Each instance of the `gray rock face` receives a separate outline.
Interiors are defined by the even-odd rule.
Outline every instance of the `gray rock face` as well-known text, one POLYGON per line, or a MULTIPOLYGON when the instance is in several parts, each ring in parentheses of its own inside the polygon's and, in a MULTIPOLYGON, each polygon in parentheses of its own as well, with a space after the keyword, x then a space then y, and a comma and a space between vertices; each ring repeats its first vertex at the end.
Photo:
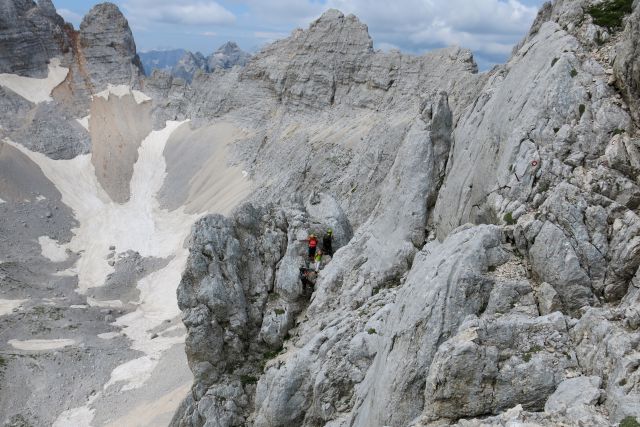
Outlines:
POLYGON ((11 133, 12 139, 30 149, 44 154, 54 159, 70 159, 75 157, 79 154, 84 154, 90 151, 91 141, 89 133, 74 119, 69 120, 69 113, 64 106, 56 102, 38 104, 32 108, 26 121, 22 123, 22 127, 11 133))
POLYGON ((134 39, 127 21, 116 5, 109 3, 102 3, 93 7, 83 19, 79 32, 79 44, 82 57, 79 59, 93 87, 98 91, 103 90, 107 83, 118 84, 125 84, 136 88, 140 86, 140 77, 143 73, 142 65, 137 55, 134 39))
POLYGON ((205 72, 206 70, 207 59, 199 52, 194 53, 186 52, 180 59, 171 71, 172 75, 178 78, 181 78, 190 83, 197 72, 205 72))
POLYGON ((37 4, 31 0, 3 0, 0 4, 0 73, 8 73, 41 78, 47 76, 47 66, 50 58, 59 56, 69 50, 70 44, 68 30, 64 25, 64 20, 57 15, 50 0, 41 1, 37 4))
MULTIPOLYGON (((287 238, 273 277, 261 284, 254 277, 241 283, 251 289, 266 289, 257 302, 277 288, 281 299, 257 303, 263 313, 255 326, 224 319, 216 333, 193 330, 189 338, 204 343, 224 335, 237 342, 225 328, 239 323, 242 349, 253 346, 235 374, 218 373, 215 368, 195 368, 193 372, 206 372, 174 421, 174 425, 243 424, 258 426, 499 425, 608 425, 637 414, 637 359, 639 242, 638 191, 639 153, 632 104, 614 90, 610 65, 615 45, 635 49, 637 39, 628 29, 613 36, 597 26, 587 12, 597 1, 560 1, 544 6, 532 29, 508 63, 484 75, 476 75, 474 62, 466 50, 446 49, 419 58, 374 52, 365 26, 354 17, 330 10, 309 27, 265 48, 241 70, 195 76, 192 86, 158 73, 148 82, 155 100, 155 118, 229 119, 257 132, 234 146, 233 156, 257 182, 269 182, 250 197, 256 206, 294 201, 297 208, 270 216, 273 222, 284 215, 287 238), (295 273, 303 247, 292 245, 291 232, 314 216, 329 225, 341 210, 353 233, 319 274, 311 300, 295 307, 290 299, 301 295, 295 273), (260 351, 281 349, 281 353, 258 362, 260 351)), ((182 300, 220 288, 207 282, 226 279, 227 271, 256 271, 258 260, 240 256, 231 268, 213 268, 211 275, 181 285, 182 300)), ((234 362, 213 345, 204 360, 213 367, 234 362)), ((245 305, 235 298, 217 308, 220 314, 245 305)), ((268 220, 254 221, 255 236, 266 235, 268 220)), ((237 225, 224 226, 224 235, 243 235, 237 225)), ((194 367, 205 356, 191 354, 194 367)), ((207 313, 201 327, 211 327, 207 313)))
POLYGON ((207 58, 207 68, 209 72, 211 72, 217 69, 228 69, 237 66, 243 67, 247 64, 251 57, 251 55, 243 50, 234 42, 229 41, 221 46, 207 58))
POLYGON ((48 70, 47 65, 53 57, 59 59, 62 66, 69 70, 66 79, 52 91, 53 101, 34 104, 5 88, 0 88, 0 133, 32 150, 40 152, 54 159, 69 159, 92 150, 89 133, 76 120, 89 114, 90 96, 107 88, 107 84, 127 84, 139 88, 141 71, 135 50, 135 44, 126 20, 115 5, 106 3, 94 7, 84 20, 78 33, 59 16, 50 0, 38 2, 6 0, 0 4, 0 73, 10 73, 40 78, 47 76, 48 70))
POLYGON ((154 70, 161 70, 171 74, 173 77, 181 79, 191 84, 197 73, 212 73, 218 70, 228 70, 235 66, 244 67, 252 56, 243 50, 234 42, 229 41, 221 46, 207 58, 201 52, 193 52, 181 50, 177 50, 164 52, 160 51, 151 52, 140 54, 147 75, 151 76, 154 70), (173 56, 179 54, 177 58, 173 56))
POLYGON ((630 110, 637 122, 640 121, 639 105, 637 101, 640 97, 640 48, 637 42, 640 37, 640 4, 634 2, 634 11, 627 21, 621 40, 617 46, 615 59, 613 66, 616 78, 615 84, 625 96, 625 98, 633 108, 630 110))
POLYGON ((120 97, 110 93, 105 100, 102 96, 94 97, 91 106, 89 124, 93 146, 91 156, 91 161, 94 166, 98 181, 113 201, 117 203, 126 203, 130 198, 131 179, 134 171, 134 166, 138 158, 138 150, 143 140, 152 131, 151 120, 151 104, 148 100, 139 104, 133 94, 129 93, 120 97))
MULTIPOLYGON (((194 226, 187 269, 178 291, 179 304, 184 313, 183 320, 188 329, 187 354, 192 362, 196 383, 192 396, 186 401, 174 420, 174 425, 193 425, 197 420, 222 425, 246 425, 246 418, 250 415, 260 366, 279 352, 297 316, 306 304, 306 291, 299 280, 299 267, 306 265, 306 244, 302 240, 311 232, 318 233, 330 225, 342 230, 351 228, 338 207, 334 216, 316 218, 304 211, 301 206, 281 210, 274 207, 260 209, 248 204, 238 208, 230 219, 219 216, 205 217, 194 226)), ((329 196, 321 195, 327 204, 332 204, 329 196)))

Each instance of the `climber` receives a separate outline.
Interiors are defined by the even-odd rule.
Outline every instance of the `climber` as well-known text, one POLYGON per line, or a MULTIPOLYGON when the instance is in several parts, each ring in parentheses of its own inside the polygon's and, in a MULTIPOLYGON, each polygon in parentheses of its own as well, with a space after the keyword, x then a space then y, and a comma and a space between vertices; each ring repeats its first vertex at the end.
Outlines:
POLYGON ((315 285, 314 280, 315 273, 314 271, 303 266, 299 268, 299 276, 303 286, 303 293, 308 296, 312 293, 315 285))
POLYGON ((314 234, 310 234, 307 240, 306 238, 306 241, 308 241, 308 256, 311 261, 314 259, 316 252, 318 242, 317 238, 314 234))
POLYGON ((323 242, 322 246, 324 253, 330 256, 331 257, 333 256, 332 241, 332 229, 328 229, 326 233, 323 238, 323 242))
POLYGON ((323 251, 322 250, 318 250, 314 257, 315 265, 315 271, 316 273, 319 272, 322 262, 323 251))

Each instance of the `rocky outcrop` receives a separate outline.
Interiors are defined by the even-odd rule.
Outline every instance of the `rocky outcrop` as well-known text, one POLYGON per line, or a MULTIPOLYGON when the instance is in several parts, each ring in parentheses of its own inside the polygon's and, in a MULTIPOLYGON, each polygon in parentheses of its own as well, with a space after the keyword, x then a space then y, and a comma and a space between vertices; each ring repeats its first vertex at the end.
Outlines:
POLYGON ((80 26, 78 40, 81 66, 88 75, 92 88, 98 92, 104 89, 108 83, 129 85, 134 88, 140 88, 140 78, 143 73, 142 65, 136 52, 135 42, 127 21, 115 4, 106 2, 94 6, 84 18, 80 26))
MULTIPOLYGON (((320 273, 309 305, 276 307, 281 311, 264 314, 252 329, 243 327, 240 348, 284 349, 261 360, 250 351, 236 374, 219 374, 223 380, 197 380, 194 392, 174 421, 174 425, 203 425, 216 419, 220 425, 289 426, 455 425, 473 426, 531 422, 541 425, 605 425, 640 416, 637 371, 639 234, 638 148, 631 93, 621 96, 610 66, 615 46, 635 46, 638 41, 631 34, 633 16, 624 18, 625 32, 603 27, 592 12, 598 1, 557 1, 544 7, 531 30, 507 64, 478 77, 471 55, 460 49, 441 50, 419 58, 374 52, 365 26, 354 17, 330 10, 309 27, 263 49, 243 70, 196 78, 188 89, 166 75, 152 79, 156 98, 169 97, 170 105, 155 105, 156 116, 223 118, 260 130, 235 146, 233 155, 262 186, 251 197, 256 206, 310 194, 303 212, 310 214, 315 191, 332 194, 353 227, 353 235, 320 273)), ((261 248, 256 257, 227 268, 209 268, 210 276, 194 276, 189 265, 180 289, 182 301, 219 288, 208 283, 226 279, 228 271, 255 271, 253 265, 266 259, 261 248)), ((293 247, 288 237, 280 262, 268 263, 276 287, 284 288, 283 276, 293 280, 294 264, 286 261, 293 247)), ((200 333, 211 324, 205 315, 189 335, 196 342, 222 336, 238 342, 225 328, 238 323, 225 318, 218 332, 200 333)), ((207 245, 238 235, 238 226, 218 226, 212 236, 192 247, 192 258, 207 245)), ((224 351, 206 359, 212 367, 231 363, 224 351)), ((220 314, 244 305, 236 297, 217 309, 220 314)), ((240 282, 251 289, 270 288, 269 281, 261 284, 252 279, 240 282)), ((271 222, 284 215, 289 228, 292 213, 272 214, 271 222)), ((269 227, 255 225, 255 235, 265 236, 269 227)), ((190 303, 185 313, 188 326, 196 303, 190 303)), ((208 263, 226 262, 218 255, 210 255, 208 263)), ((211 227, 195 227, 194 237, 211 227)), ((199 363, 201 355, 192 354, 191 363, 199 363)))
MULTIPOLYGON (((304 288, 299 279, 299 268, 307 264, 305 239, 310 232, 319 233, 331 225, 340 230, 349 230, 349 225, 339 207, 330 218, 313 218, 298 204, 282 210, 274 207, 261 208, 248 204, 240 207, 230 219, 218 215, 203 218, 194 226, 187 269, 178 291, 178 300, 183 313, 183 320, 189 331, 187 351, 196 380, 195 388, 174 419, 174 425, 191 425, 215 421, 222 425, 246 425, 246 419, 252 410, 255 385, 262 365, 280 351, 297 316, 305 307, 309 289, 304 288)), ((332 203, 327 195, 319 195, 327 203, 332 203)))
POLYGON ((175 65, 171 71, 171 74, 175 77, 183 79, 190 83, 197 72, 206 72, 207 62, 206 58, 199 52, 194 53, 186 52, 175 65))
POLYGON ((3 0, 0 4, 0 73, 7 73, 25 76, 42 78, 47 76, 47 68, 50 58, 59 57, 70 49, 70 41, 66 32, 64 20, 56 14, 51 0, 40 0, 37 5, 33 0, 3 0))
POLYGON ((109 84, 125 84, 134 87, 140 87, 141 67, 138 60, 131 31, 126 20, 117 7, 109 2, 94 7, 84 19, 78 33, 59 16, 50 0, 40 1, 37 6, 33 1, 7 0, 0 4, 0 72, 40 78, 44 78, 51 73, 50 62, 59 63, 67 77, 59 85, 53 85, 48 101, 34 103, 2 86, 0 101, 0 131, 3 136, 55 159, 68 159, 91 151, 91 142, 89 134, 79 121, 88 115, 91 101, 91 96, 106 89, 109 84))
POLYGON ((640 123, 640 106, 637 101, 640 97, 640 46, 638 42, 640 38, 640 3, 636 0, 633 5, 634 11, 628 19, 620 41, 617 46, 615 59, 613 65, 616 78, 616 85, 623 94, 631 107, 631 111, 637 123, 640 123))
POLYGON ((250 59, 251 55, 240 48, 235 42, 229 41, 221 46, 207 58, 207 69, 211 72, 217 69, 228 69, 237 66, 244 67, 250 59))
POLYGON ((163 51, 155 51, 139 54, 144 65, 145 72, 147 76, 152 76, 154 70, 158 70, 166 72, 177 78, 182 79, 188 83, 191 83, 197 73, 212 73, 218 70, 228 70, 235 66, 244 67, 252 56, 243 50, 234 42, 229 41, 221 46, 207 58, 201 52, 193 52, 181 50, 163 51))
POLYGON ((152 130, 151 121, 151 103, 147 100, 137 100, 138 95, 129 91, 118 93, 108 91, 102 95, 94 96, 91 105, 89 123, 92 145, 91 161, 94 166, 97 179, 110 198, 117 203, 124 203, 130 200, 131 179, 134 172, 134 166, 138 158, 140 145, 152 130))

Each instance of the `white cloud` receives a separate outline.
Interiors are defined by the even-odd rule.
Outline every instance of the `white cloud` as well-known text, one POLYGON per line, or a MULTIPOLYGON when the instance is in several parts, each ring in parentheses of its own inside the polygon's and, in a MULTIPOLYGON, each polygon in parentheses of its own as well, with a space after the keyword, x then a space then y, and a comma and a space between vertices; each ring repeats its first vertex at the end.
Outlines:
POLYGON ((290 34, 283 32, 259 31, 256 31, 255 33, 254 31, 254 36, 259 39, 275 40, 285 38, 290 34))
POLYGON ((216 37, 218 34, 216 32, 206 31, 199 34, 206 37, 216 37))
POLYGON ((70 22, 71 23, 76 27, 78 27, 81 22, 83 17, 79 14, 71 10, 62 8, 63 9, 57 9, 57 13, 64 18, 66 22, 70 22))
POLYGON ((136 23, 152 22, 182 25, 225 25, 234 23, 236 19, 235 15, 216 2, 208 0, 189 0, 177 2, 170 0, 129 0, 123 4, 126 16, 136 23))
POLYGON ((260 25, 267 25, 283 27, 284 26, 289 29, 294 29, 291 27, 306 27, 311 21, 319 16, 326 7, 326 6, 317 1, 307 0, 235 0, 236 3, 240 3, 249 7, 251 16, 255 18, 256 22, 260 25))

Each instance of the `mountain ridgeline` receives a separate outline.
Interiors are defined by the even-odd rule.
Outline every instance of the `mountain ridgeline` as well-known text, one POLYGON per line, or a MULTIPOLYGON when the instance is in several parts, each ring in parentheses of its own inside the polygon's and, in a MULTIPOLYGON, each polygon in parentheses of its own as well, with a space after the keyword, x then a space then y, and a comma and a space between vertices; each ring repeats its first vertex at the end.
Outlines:
MULTIPOLYGON (((178 52, 139 57, 125 17, 109 2, 92 8, 77 32, 62 21, 48 1, 5 0, 1 3, 0 52, 0 144, 29 170, 29 180, 0 168, 1 230, 21 261, 1 266, 12 275, 11 300, 29 301, 18 289, 36 267, 50 281, 61 269, 42 258, 50 238, 67 251, 74 310, 120 310, 107 336, 125 349, 117 362, 89 349, 103 345, 94 329, 69 329, 53 344, 69 346, 52 357, 72 356, 103 369, 75 381, 46 380, 72 392, 40 410, 20 400, 18 391, 0 397, 10 420, 107 423, 116 420, 159 426, 147 410, 184 398, 163 422, 175 427, 396 426, 636 426, 640 420, 640 0, 556 0, 543 6, 532 26, 506 63, 480 74, 470 50, 453 46, 419 56, 375 50, 366 23, 334 9, 249 57, 230 42, 210 56, 178 52), (310 234, 320 235, 333 230, 333 255, 324 257, 311 289, 305 282, 310 234), (58 205, 17 227, 7 222, 44 204, 58 205), (186 354, 193 381, 180 375, 174 349, 186 354), (24 90, 23 80, 35 86, 53 82, 50 94, 24 90), (30 195, 35 187, 47 187, 49 203, 30 195), (73 342, 91 342, 86 352, 76 352, 73 342), (144 76, 143 62, 163 69, 144 76), (68 178, 75 169, 83 181, 68 178)), ((8 325, 43 325, 38 310, 0 315, 8 325)), ((16 356, 2 371, 35 376, 39 373, 16 356)), ((44 294, 52 304, 67 304, 62 297, 44 294)))
POLYGON ((150 77, 154 70, 161 70, 169 73, 176 77, 182 78, 188 82, 191 82, 196 72, 210 73, 220 69, 224 70, 237 66, 244 67, 252 55, 242 50, 235 42, 227 42, 218 48, 217 50, 207 57, 199 52, 194 53, 180 49, 165 51, 152 51, 139 53, 146 75, 150 77))

